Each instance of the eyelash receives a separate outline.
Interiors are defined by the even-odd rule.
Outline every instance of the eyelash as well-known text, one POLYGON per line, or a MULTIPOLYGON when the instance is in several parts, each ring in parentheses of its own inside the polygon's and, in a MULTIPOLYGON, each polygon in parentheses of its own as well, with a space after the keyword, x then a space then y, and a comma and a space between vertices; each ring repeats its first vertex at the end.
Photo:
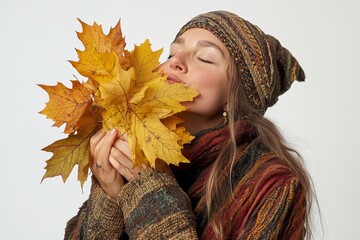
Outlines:
MULTIPOLYGON (((214 62, 206 60, 198 57, 198 61, 199 60, 202 62, 210 64, 214 64, 212 63, 214 62)), ((172 55, 168 55, 168 59, 167 57, 168 60, 172 58, 174 56, 172 55)))
POLYGON ((198 58, 199 60, 205 63, 212 64, 213 62, 200 58, 198 58))

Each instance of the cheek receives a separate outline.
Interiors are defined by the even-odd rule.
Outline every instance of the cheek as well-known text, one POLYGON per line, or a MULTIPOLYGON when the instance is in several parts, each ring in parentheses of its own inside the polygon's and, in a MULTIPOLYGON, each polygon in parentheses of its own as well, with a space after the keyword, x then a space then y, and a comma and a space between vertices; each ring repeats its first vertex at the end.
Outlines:
POLYGON ((199 81, 191 85, 199 91, 200 96, 195 99, 195 101, 187 104, 189 108, 195 109, 201 112, 206 113, 213 114, 223 110, 225 103, 226 105, 228 81, 226 77, 225 79, 222 75, 215 74, 211 76, 209 75, 201 77, 202 81, 199 81))
POLYGON ((219 84, 215 83, 211 84, 209 83, 202 93, 200 93, 207 102, 206 104, 207 104, 210 106, 214 106, 214 108, 223 108, 224 104, 225 106, 227 96, 226 94, 225 85, 223 84, 219 84))
POLYGON ((219 102, 219 104, 223 104, 226 102, 228 83, 228 79, 224 75, 226 74, 219 74, 213 73, 215 74, 205 76, 203 81, 199 83, 202 86, 199 86, 200 92, 202 94, 208 98, 219 102))

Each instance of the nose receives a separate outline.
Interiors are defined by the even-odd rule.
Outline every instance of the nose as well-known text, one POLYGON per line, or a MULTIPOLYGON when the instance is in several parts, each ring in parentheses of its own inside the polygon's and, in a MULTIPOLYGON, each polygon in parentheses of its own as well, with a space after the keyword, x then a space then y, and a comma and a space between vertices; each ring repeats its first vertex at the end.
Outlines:
POLYGON ((172 56, 169 60, 169 64, 171 69, 179 72, 184 73, 187 71, 187 67, 184 54, 181 52, 172 56))

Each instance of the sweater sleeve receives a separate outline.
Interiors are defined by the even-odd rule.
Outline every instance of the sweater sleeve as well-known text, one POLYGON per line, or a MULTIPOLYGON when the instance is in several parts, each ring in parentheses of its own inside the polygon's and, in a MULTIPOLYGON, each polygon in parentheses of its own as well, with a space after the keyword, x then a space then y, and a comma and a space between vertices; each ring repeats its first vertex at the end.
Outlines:
POLYGON ((121 206, 124 216, 125 229, 131 240, 132 239, 198 239, 195 227, 195 218, 192 211, 190 201, 186 193, 182 190, 173 177, 165 173, 158 172, 150 168, 145 170, 136 178, 125 185, 120 194, 121 206))
POLYGON ((113 199, 103 191, 95 178, 93 178, 90 196, 88 200, 81 207, 77 215, 68 221, 65 231, 65 235, 64 239, 70 240, 80 239, 84 240, 97 239, 120 239, 124 227, 123 216, 118 199, 113 199))

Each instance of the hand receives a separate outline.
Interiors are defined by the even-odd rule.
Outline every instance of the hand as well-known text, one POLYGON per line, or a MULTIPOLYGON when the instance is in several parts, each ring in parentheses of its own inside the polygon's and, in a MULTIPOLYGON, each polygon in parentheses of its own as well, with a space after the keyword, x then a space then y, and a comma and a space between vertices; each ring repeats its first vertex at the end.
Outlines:
MULTIPOLYGON (((112 165, 122 176, 124 178, 128 181, 135 177, 143 170, 149 167, 149 164, 142 164, 141 166, 133 167, 133 162, 131 158, 131 154, 126 133, 120 139, 116 140, 112 147, 109 160, 112 165)), ((169 165, 162 160, 157 159, 155 164, 157 171, 164 172, 172 176, 174 175, 169 165)))
POLYGON ((112 197, 116 198, 120 192, 124 184, 124 180, 118 171, 114 168, 110 162, 110 153, 114 143, 117 137, 117 131, 114 129, 106 133, 102 128, 96 134, 91 137, 90 142, 90 150, 92 155, 94 159, 93 164, 90 166, 93 174, 94 174, 103 190, 112 197))
POLYGON ((110 153, 109 161, 111 164, 117 171, 119 173, 128 181, 137 176, 146 166, 138 167, 133 167, 133 162, 131 156, 129 145, 127 140, 127 136, 125 133, 121 138, 117 139, 114 143, 110 153))

